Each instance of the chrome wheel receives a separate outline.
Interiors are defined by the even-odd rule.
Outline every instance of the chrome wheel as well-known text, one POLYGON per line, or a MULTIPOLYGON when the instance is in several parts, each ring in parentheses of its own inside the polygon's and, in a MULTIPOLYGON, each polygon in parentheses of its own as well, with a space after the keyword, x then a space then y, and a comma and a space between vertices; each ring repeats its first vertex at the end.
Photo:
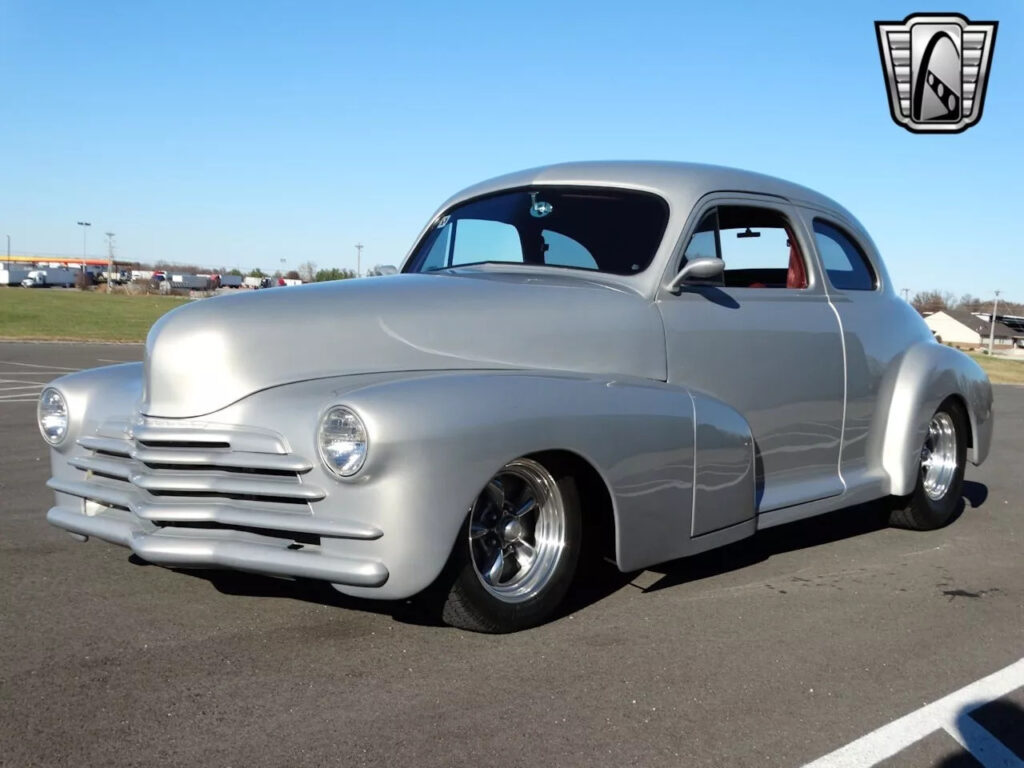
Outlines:
POLYGON ((937 501, 943 498, 947 493, 957 472, 957 437, 954 421, 947 412, 939 411, 932 417, 921 455, 921 468, 923 480, 923 489, 930 500, 937 501))
POLYGON ((567 522, 563 498, 553 477, 545 467, 534 460, 522 458, 509 463, 491 479, 474 503, 469 516, 469 546, 476 575, 487 592, 505 603, 522 603, 538 594, 550 583, 565 550, 567 522))

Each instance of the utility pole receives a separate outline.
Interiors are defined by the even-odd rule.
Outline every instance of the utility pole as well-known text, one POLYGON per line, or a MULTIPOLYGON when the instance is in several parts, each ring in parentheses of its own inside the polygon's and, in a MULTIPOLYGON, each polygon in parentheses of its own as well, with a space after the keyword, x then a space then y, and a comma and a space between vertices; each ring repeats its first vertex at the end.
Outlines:
POLYGON ((990 332, 988 354, 989 352, 990 358, 993 354, 994 336, 994 328, 996 320, 996 315, 1000 291, 996 289, 995 294, 995 300, 993 306, 992 313, 990 317, 990 332))
POLYGON ((7 268, 10 269, 11 267, 11 238, 8 233, 6 236, 6 242, 7 268))
POLYGON ((81 221, 77 221, 78 226, 82 227, 83 235, 83 269, 85 265, 84 262, 87 257, 87 236, 88 228, 91 227, 91 222, 81 221))
POLYGON ((908 303, 910 303, 909 296, 910 289, 908 288, 904 288, 900 290, 903 295, 904 300, 908 303))
POLYGON ((356 276, 357 278, 361 276, 361 252, 364 246, 363 244, 358 243, 354 246, 357 251, 357 265, 356 276))
MULTIPOLYGON (((112 292, 112 285, 111 281, 113 276, 114 262, 114 248, 113 239, 116 233, 110 232, 106 232, 105 234, 107 238, 108 250, 107 290, 108 294, 112 292)), ((83 271, 85 267, 83 263, 83 271)))

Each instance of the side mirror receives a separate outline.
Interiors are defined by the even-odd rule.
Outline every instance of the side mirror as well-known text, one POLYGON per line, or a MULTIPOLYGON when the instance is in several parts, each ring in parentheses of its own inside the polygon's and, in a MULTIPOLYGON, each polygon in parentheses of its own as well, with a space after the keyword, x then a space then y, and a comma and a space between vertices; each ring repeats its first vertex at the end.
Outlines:
POLYGON ((679 293, 682 289, 683 285, 690 281, 703 281, 715 279, 722 275, 726 264, 721 258, 698 258, 687 263, 668 286, 668 290, 673 293, 679 293))
POLYGON ((377 273, 377 274, 381 276, 392 275, 398 274, 398 268, 392 265, 382 265, 375 268, 377 273))

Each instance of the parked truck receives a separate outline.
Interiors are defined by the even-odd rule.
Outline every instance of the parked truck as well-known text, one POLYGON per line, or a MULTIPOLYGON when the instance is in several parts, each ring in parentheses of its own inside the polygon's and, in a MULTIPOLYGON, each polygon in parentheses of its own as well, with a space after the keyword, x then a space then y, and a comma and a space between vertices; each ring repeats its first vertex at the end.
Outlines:
POLYGON ((69 287, 74 285, 76 275, 79 270, 72 270, 65 267, 41 269, 31 270, 21 282, 21 286, 32 288, 39 287, 58 286, 69 287))
POLYGON ((203 276, 184 273, 186 274, 175 274, 171 275, 171 283, 174 288, 197 290, 210 290, 212 286, 211 280, 209 276, 203 276))
POLYGON ((232 288, 240 288, 243 284, 243 279, 241 275, 224 274, 220 276, 220 283, 221 287, 232 288))

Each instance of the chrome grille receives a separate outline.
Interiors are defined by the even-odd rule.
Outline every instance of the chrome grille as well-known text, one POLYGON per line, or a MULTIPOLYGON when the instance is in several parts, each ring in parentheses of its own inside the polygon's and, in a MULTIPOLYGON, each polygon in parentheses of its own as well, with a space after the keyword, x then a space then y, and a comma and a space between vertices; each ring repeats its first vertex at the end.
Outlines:
POLYGON ((309 461, 290 452, 283 438, 267 431, 199 425, 188 428, 146 424, 132 427, 121 421, 104 423, 91 435, 78 439, 77 444, 88 452, 68 459, 69 465, 86 473, 82 479, 51 478, 48 485, 56 491, 84 499, 83 513, 91 515, 107 510, 125 509, 151 530, 162 528, 230 528, 242 531, 262 531, 267 535, 303 534, 373 540, 383 535, 377 527, 349 520, 314 516, 312 505, 327 495, 323 489, 302 480, 313 467, 309 461))
POLYGON ((325 497, 324 490, 302 481, 301 476, 313 468, 308 460, 287 452, 284 441, 272 433, 208 427, 168 427, 145 425, 130 428, 123 421, 103 424, 94 435, 81 438, 76 442, 90 453, 69 459, 70 465, 87 473, 86 481, 126 483, 142 492, 142 502, 197 499, 207 503, 218 500, 273 505, 308 505, 325 497))

